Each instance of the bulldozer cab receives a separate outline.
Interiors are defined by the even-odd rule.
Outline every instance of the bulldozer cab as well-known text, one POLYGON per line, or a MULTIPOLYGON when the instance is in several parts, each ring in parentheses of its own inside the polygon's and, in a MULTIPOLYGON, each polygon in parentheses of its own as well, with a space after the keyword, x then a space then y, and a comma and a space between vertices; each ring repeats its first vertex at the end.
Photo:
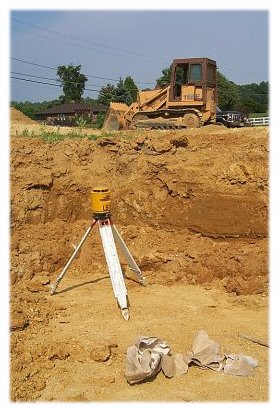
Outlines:
POLYGON ((175 59, 172 64, 171 81, 170 86, 169 101, 175 105, 187 104, 198 105, 205 105, 208 98, 207 90, 216 90, 216 61, 206 58, 192 58, 190 59, 175 59))

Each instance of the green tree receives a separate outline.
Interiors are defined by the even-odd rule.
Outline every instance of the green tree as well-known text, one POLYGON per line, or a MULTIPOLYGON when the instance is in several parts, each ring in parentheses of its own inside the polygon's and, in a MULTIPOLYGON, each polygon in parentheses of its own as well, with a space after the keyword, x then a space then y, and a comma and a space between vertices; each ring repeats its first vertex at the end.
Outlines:
POLYGON ((88 79, 84 74, 80 73, 81 65, 75 66, 71 65, 65 66, 66 65, 58 66, 57 71, 57 75, 61 79, 59 80, 63 88, 64 95, 60 96, 60 100, 63 102, 69 102, 73 101, 76 102, 80 102, 82 95, 84 92, 86 82, 88 79))
POLYGON ((131 76, 127 76, 124 81, 124 86, 129 92, 132 98, 132 99, 131 103, 136 101, 137 99, 138 88, 137 87, 134 81, 131 76))
POLYGON ((223 110, 231 110, 235 108, 236 108, 236 106, 240 104, 240 99, 237 85, 233 82, 228 80, 225 76, 218 71, 217 74, 217 82, 218 102, 218 106, 223 110))
POLYGON ((106 84, 108 85, 102 87, 100 90, 98 97, 98 103, 106 105, 109 105, 110 102, 115 100, 116 90, 115 86, 110 84, 106 84))
POLYGON ((120 78, 119 82, 117 84, 115 91, 114 101, 117 102, 121 102, 125 103, 129 106, 133 101, 133 100, 132 96, 129 90, 125 87, 124 81, 120 78))
POLYGON ((247 112, 252 113, 268 113, 269 91, 269 83, 263 81, 259 84, 254 83, 243 85, 239 85, 238 88, 241 102, 241 106, 245 108, 247 112))
POLYGON ((88 97, 83 98, 85 97, 82 97, 81 100, 84 104, 85 103, 93 105, 97 103, 97 99, 93 99, 93 98, 86 96, 88 97))
POLYGON ((162 76, 157 79, 156 78, 156 82, 157 86, 164 87, 170 83, 171 77, 172 63, 169 68, 164 68, 162 71, 162 76))
POLYGON ((116 86, 109 84, 102 87, 99 93, 98 98, 98 103, 108 105, 111 101, 119 102, 123 102, 129 105, 133 102, 136 101, 137 97, 138 89, 134 81, 131 76, 127 76, 124 81, 120 77, 120 79, 116 86))

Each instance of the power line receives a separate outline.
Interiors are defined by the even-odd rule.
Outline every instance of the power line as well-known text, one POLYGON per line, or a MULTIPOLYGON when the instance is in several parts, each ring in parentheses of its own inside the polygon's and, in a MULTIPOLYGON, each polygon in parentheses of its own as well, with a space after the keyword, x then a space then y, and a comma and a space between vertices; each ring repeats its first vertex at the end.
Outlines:
MULTIPOLYGON (((20 78, 15 76, 11 76, 12 79, 28 82, 30 82, 40 84, 49 85, 58 87, 62 87, 62 85, 52 83, 44 82, 28 79, 20 78)), ((268 97, 268 94, 266 93, 254 93, 247 91, 249 92, 241 92, 245 94, 244 98, 246 96, 264 96, 268 97)), ((100 92, 100 90, 86 88, 83 90, 95 92, 100 92)), ((40 78, 40 76, 33 76, 36 77, 40 78)), ((51 80, 56 80, 54 79, 48 79, 51 80)), ((70 83, 74 83, 76 82, 72 82, 70 83)), ((43 76, 42 79, 44 79, 43 76)))
MULTIPOLYGON (((34 75, 19 72, 11 71, 12 74, 15 74, 23 76, 32 77, 46 80, 50 80, 58 82, 60 80, 58 79, 34 75)), ((245 91, 240 89, 239 92, 240 94, 260 96, 268 96, 269 94, 268 92, 258 93, 250 91, 249 90, 245 91)), ((101 88, 107 86, 105 85, 99 85, 93 84, 89 84, 86 86, 95 87, 99 87, 101 88)), ((82 82, 77 82, 71 81, 73 82, 66 82, 68 83, 75 84, 80 83, 82 82)), ((134 90, 138 91, 138 89, 136 87, 135 89, 131 89, 129 90, 134 90)), ((86 88, 85 88, 85 90, 90 90, 86 88)), ((100 91, 101 89, 97 90, 95 91, 100 91)))
MULTIPOLYGON (((11 76, 12 80, 13 79, 29 82, 48 85, 59 87, 62 87, 62 85, 60 85, 52 83, 37 81, 36 80, 20 78, 15 76, 11 76)), ((95 89, 90 89, 86 88, 83 90, 98 92, 100 91, 95 89)))
POLYGON ((12 74, 22 75, 24 76, 37 78, 49 80, 53 80, 58 81, 57 79, 45 77, 34 75, 23 73, 19 72, 11 71, 12 74))
MULTIPOLYGON (((39 86, 39 87, 49 91, 51 91, 52 95, 57 96, 57 89, 54 88, 54 87, 43 84, 35 84, 34 86, 39 86)), ((14 84, 21 83, 21 80, 13 79, 12 81, 16 83, 14 84)), ((31 87, 34 85, 29 84, 30 88, 31 87)), ((28 87, 28 84, 27 85, 28 87)), ((28 98, 27 99, 28 101, 28 98)))
POLYGON ((227 71, 237 72, 247 74, 255 74, 260 75, 260 73, 258 72, 251 71, 247 70, 244 70, 239 68, 229 67, 231 66, 227 66, 221 65, 223 66, 221 67, 227 71))
MULTIPOLYGON (((58 82, 59 80, 57 79, 46 77, 24 73, 11 71, 11 73, 17 75, 30 77, 58 82)), ((39 81, 31 80, 20 77, 11 76, 12 79, 29 82, 54 86, 62 87, 62 84, 56 84, 39 81)), ((13 60, 40 67, 51 69, 56 71, 57 69, 53 67, 40 64, 17 58, 10 58, 13 60)), ((248 96, 264 96, 268 97, 268 92, 258 93, 250 91, 245 91, 240 89, 239 92, 243 97, 248 96)), ((98 79, 119 81, 120 80, 99 77, 97 76, 89 76, 87 77, 100 78, 98 79)), ((100 92, 102 89, 92 89, 85 87, 84 90, 89 91, 96 92, 100 92)), ((104 87, 107 85, 103 85, 88 84, 88 86, 95 87, 104 87)), ((69 83, 76 84, 81 82, 74 82, 67 82, 69 83)), ((132 90, 138 91, 138 88, 132 90)), ((147 84, 152 84, 150 83, 144 83, 147 84)), ((242 87, 241 85, 238 87, 242 87)))
MULTIPOLYGON (((118 54, 113 54, 113 53, 100 50, 93 49, 79 44, 79 45, 67 42, 65 43, 72 46, 87 48, 86 49, 109 54, 119 57, 119 52, 134 55, 134 57, 146 58, 164 62, 165 62, 169 59, 164 58, 164 59, 153 56, 124 49, 100 43, 85 39, 79 37, 64 33, 41 26, 30 23, 25 22, 16 18, 12 17, 12 20, 21 24, 33 27, 39 30, 47 32, 57 36, 67 37, 74 40, 91 45, 91 44, 102 48, 114 50, 118 51, 118 54)), ((250 71, 232 67, 221 65, 224 70, 249 74, 259 74, 259 72, 250 71)), ((64 40, 52 38, 33 32, 32 35, 37 35, 41 37, 49 39, 53 41, 66 41, 64 40)), ((105 80, 119 81, 115 79, 110 79, 94 76, 88 76, 89 77, 93 77, 105 80)), ((134 82, 140 84, 153 84, 156 82, 134 82)), ((125 57, 130 57, 129 55, 125 57)))
MULTIPOLYGON (((71 47, 72 49, 73 45, 75 47, 81 48, 99 53, 105 53, 118 57, 125 57, 132 58, 129 56, 121 56, 118 51, 118 54, 115 54, 110 52, 106 52, 90 47, 79 44, 74 44, 71 42, 57 38, 52 38, 44 34, 43 35, 35 32, 32 32, 32 36, 37 36, 44 39, 44 40, 47 39, 53 41, 57 44, 57 42, 59 42, 66 45, 71 47)), ((21 28, 17 30, 19 30, 24 31, 22 32, 28 33, 28 31, 21 28)))
MULTIPOLYGON (((50 80, 54 81, 59 82, 60 80, 56 78, 52 78, 40 76, 34 75, 29 74, 25 73, 11 71, 12 74, 15 74, 24 76, 37 78, 41 79, 50 80)), ((91 84, 87 84, 87 86, 98 87, 104 87, 101 85, 91 84)), ((67 82, 67 83, 76 84, 82 84, 82 82, 68 81, 67 82)))
MULTIPOLYGON (((49 29, 45 27, 25 22, 15 18, 11 19, 22 24, 36 28, 43 31, 48 32, 57 36, 67 37, 77 41, 85 43, 94 45, 98 47, 115 50, 119 52, 126 53, 133 55, 136 57, 138 56, 142 58, 146 58, 155 60, 165 62, 170 59, 164 58, 160 58, 153 56, 124 49, 92 41, 93 40, 88 40, 75 36, 57 31, 49 29)), ((222 68, 226 70, 243 73, 250 74, 259 74, 259 72, 245 70, 235 67, 227 66, 222 65, 222 68)), ((51 40, 57 41, 57 39, 50 38, 46 36, 39 35, 38 33, 31 33, 42 37, 47 38, 51 40)), ((87 49, 99 52, 107 53, 112 54, 112 53, 102 51, 94 49, 91 49, 87 47, 87 49)), ((74 44, 74 46, 82 47, 83 46, 74 44)), ((69 43, 72 45, 74 43, 69 43)))
MULTIPOLYGON (((38 63, 30 62, 30 61, 17 58, 11 57, 11 60, 13 60, 21 62, 27 64, 36 66, 53 70, 57 71, 57 68, 39 64, 38 63)), ((120 79, 107 78, 96 76, 90 75, 86 75, 86 77, 89 77, 103 80, 114 81, 118 82, 119 80, 120 79)), ((135 83, 140 84, 152 84, 152 85, 156 82, 145 82, 135 81, 135 83)))
POLYGON ((51 83, 43 82, 29 79, 25 79, 13 76, 10 77, 13 79, 29 82, 36 83, 37 83, 49 85, 58 87, 62 87, 60 85, 51 83))
POLYGON ((57 70, 57 68, 52 67, 39 64, 24 60, 16 58, 11 58, 11 60, 13 60, 25 63, 31 65, 37 66, 39 67, 46 68, 54 70, 57 70))
MULTIPOLYGON (((60 81, 62 81, 56 78, 52 78, 40 76, 23 73, 19 72, 11 71, 11 74, 14 74, 24 76, 37 78, 46 80, 50 80, 58 82, 60 81)), ((87 86, 92 87, 99 87, 101 88, 97 90, 100 91, 104 87, 106 87, 106 85, 87 84, 87 86)), ((83 82, 69 81, 65 82, 71 84, 83 84, 83 82)), ((129 88, 130 91, 135 90, 133 91, 138 91, 138 88, 129 88)), ((86 87, 85 90, 88 90, 86 87)))
MULTIPOLYGON (((64 37, 67 37, 77 41, 85 43, 94 45, 98 47, 119 51, 123 53, 134 55, 136 57, 142 57, 150 59, 162 61, 166 61, 166 59, 164 59, 149 55, 129 50, 107 45, 102 43, 95 42, 91 40, 88 40, 68 34, 64 33, 54 30, 48 29, 42 26, 37 25, 30 23, 25 22, 15 18, 11 19, 22 24, 30 26, 50 33, 56 35, 64 37)), ((108 53, 111 54, 113 53, 108 53)))

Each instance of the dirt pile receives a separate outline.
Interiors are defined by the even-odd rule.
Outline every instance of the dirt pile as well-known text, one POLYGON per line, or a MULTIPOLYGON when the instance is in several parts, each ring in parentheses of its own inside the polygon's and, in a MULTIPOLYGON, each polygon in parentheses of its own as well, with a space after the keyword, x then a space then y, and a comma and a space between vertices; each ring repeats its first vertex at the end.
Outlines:
POLYGON ((11 107, 10 112, 10 119, 12 123, 23 123, 27 125, 37 124, 38 123, 27 116, 25 116, 22 112, 17 109, 13 107, 11 107))
MULTIPOLYGON (((125 236, 133 242, 133 248, 144 270, 152 272, 160 267, 159 278, 168 283, 180 279, 201 283, 227 278, 229 291, 235 290, 239 293, 262 292, 266 287, 267 252, 266 248, 267 226, 267 160, 266 137, 263 132, 257 129, 250 138, 251 131, 226 132, 226 136, 189 135, 182 133, 151 134, 144 134, 132 142, 118 137, 101 139, 94 142, 86 140, 66 140, 53 144, 47 144, 36 140, 21 138, 13 141, 11 182, 12 188, 12 251, 15 271, 19 277, 17 268, 20 264, 22 277, 31 278, 36 273, 53 272, 65 264, 71 248, 71 239, 80 236, 91 218, 89 197, 91 188, 102 183, 112 188, 113 216, 125 236)), ((80 265, 90 263, 90 255, 83 254, 80 265)), ((151 275, 156 277, 157 270, 151 275)))
MULTIPOLYGON (((210 126, 197 130, 157 132, 141 131, 116 133, 94 141, 85 139, 67 139, 53 143, 46 143, 34 138, 15 137, 11 144, 11 260, 12 398, 21 400, 40 399, 80 400, 111 399, 106 392, 114 393, 116 401, 118 389, 110 391, 123 367, 125 349, 133 340, 128 326, 115 320, 108 320, 110 311, 118 315, 112 296, 107 273, 99 237, 96 230, 85 244, 78 259, 61 287, 61 294, 49 298, 49 285, 57 276, 90 223, 91 215, 89 198, 91 189, 97 185, 108 185, 112 190, 113 219, 148 281, 148 288, 142 289, 130 279, 130 272, 123 258, 121 262, 127 275, 132 298, 140 308, 134 315, 133 333, 143 333, 143 315, 146 323, 146 307, 151 318, 163 327, 156 332, 163 334, 164 324, 156 318, 160 312, 170 328, 173 317, 180 319, 179 313, 187 314, 194 295, 186 302, 187 289, 202 285, 214 294, 226 291, 241 305, 248 305, 247 326, 253 317, 253 309, 263 301, 268 289, 268 258, 267 254, 268 218, 268 162, 267 131, 264 127, 231 130, 210 126), (99 385, 100 391, 86 389, 72 390, 67 383, 77 379, 70 372, 75 366, 78 370, 83 366, 88 385, 99 385), (167 319, 160 305, 166 300, 170 290, 174 293, 167 319), (55 383, 64 367, 68 375, 57 393, 55 383), (87 294, 94 287, 94 305, 90 305, 87 294), (92 327, 99 328, 103 331, 96 334, 92 344, 92 327), (120 340, 116 327, 121 329, 124 335, 120 340), (78 337, 79 322, 84 328, 78 337), (32 338, 37 342, 30 350, 32 338), (156 289, 160 299, 156 304, 156 289), (113 363, 115 372, 108 368, 113 363), (176 297, 181 304, 176 306, 176 297)), ((208 300, 208 307, 222 307, 222 301, 218 294, 217 304, 208 300)), ((184 320, 171 332, 170 337, 178 336, 184 320)), ((217 329, 229 321, 229 310, 217 329)), ((207 313, 196 312, 202 318, 213 313, 211 308, 207 313)), ((145 331, 155 332, 149 324, 145 324, 145 331)), ((229 296, 225 308, 232 308, 229 296)))

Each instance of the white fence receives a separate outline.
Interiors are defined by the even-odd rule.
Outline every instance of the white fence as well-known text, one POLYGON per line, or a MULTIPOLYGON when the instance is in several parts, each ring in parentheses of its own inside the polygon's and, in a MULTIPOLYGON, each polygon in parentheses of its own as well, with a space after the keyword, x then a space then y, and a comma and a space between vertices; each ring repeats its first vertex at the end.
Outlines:
POLYGON ((249 118, 248 120, 251 125, 256 126, 261 126, 265 125, 268 126, 269 124, 269 119, 271 118, 267 117, 263 117, 259 118, 249 118))

